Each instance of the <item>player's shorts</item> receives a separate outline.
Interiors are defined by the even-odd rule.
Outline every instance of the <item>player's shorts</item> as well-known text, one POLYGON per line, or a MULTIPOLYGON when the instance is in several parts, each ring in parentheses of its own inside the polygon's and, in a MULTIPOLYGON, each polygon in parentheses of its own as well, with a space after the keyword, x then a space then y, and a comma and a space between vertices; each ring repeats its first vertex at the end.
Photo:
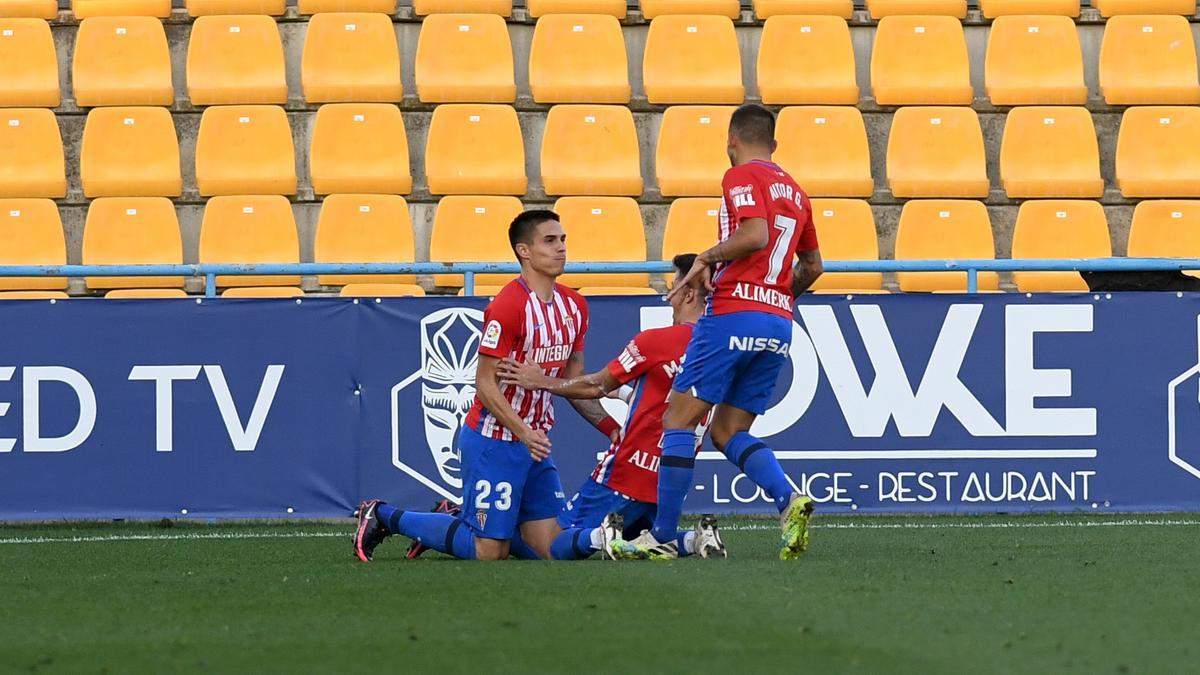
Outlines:
POLYGON ((557 468, 550 456, 537 463, 531 456, 526 446, 518 441, 503 441, 485 437, 469 427, 463 427, 459 439, 463 470, 464 490, 462 511, 459 517, 478 537, 508 541, 520 523, 557 517, 564 505, 564 496, 557 468))
POLYGON ((657 512, 657 504, 637 501, 589 478, 581 486, 579 490, 565 505, 558 516, 558 523, 563 529, 578 528, 594 528, 599 526, 606 515, 610 513, 619 513, 624 521, 624 535, 627 540, 638 536, 642 530, 651 528, 657 512))
POLYGON ((792 321, 784 317, 766 312, 746 311, 717 315, 705 315, 697 322, 680 372, 673 382, 673 390, 690 393, 697 398, 712 404, 726 404, 760 415, 764 413, 781 370, 785 364, 792 334, 792 321))

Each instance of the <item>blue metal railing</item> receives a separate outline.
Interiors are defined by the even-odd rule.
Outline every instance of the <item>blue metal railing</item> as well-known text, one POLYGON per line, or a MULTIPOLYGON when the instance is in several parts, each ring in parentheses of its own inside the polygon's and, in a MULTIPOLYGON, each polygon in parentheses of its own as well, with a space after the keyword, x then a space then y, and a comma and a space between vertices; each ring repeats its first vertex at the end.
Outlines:
MULTIPOLYGON (((130 265, 0 265, 0 277, 63 276, 67 277, 142 276, 204 277, 206 297, 216 297, 216 276, 274 275, 463 274, 465 294, 474 294, 476 274, 516 274, 521 270, 516 262, 496 263, 446 263, 424 262, 420 263, 310 263, 288 264, 178 264, 130 265)), ((825 261, 825 272, 965 272, 967 276, 967 293, 978 292, 978 272, 1047 271, 1165 271, 1200 270, 1200 258, 1099 258, 1095 259, 897 260, 857 261, 825 261)), ((673 271, 671 262, 579 262, 566 265, 567 273, 667 273, 673 271)))

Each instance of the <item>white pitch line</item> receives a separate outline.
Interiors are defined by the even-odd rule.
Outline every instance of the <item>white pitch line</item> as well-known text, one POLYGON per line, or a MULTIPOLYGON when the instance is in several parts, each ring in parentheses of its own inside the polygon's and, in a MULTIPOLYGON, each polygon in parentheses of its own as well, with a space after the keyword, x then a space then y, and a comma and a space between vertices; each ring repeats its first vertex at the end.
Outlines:
MULTIPOLYGON (((1162 520, 1122 519, 1100 521, 1020 522, 1022 521, 940 523, 934 522, 911 522, 867 523, 826 521, 813 524, 813 529, 838 530, 923 530, 946 529, 1008 529, 1102 527, 1177 527, 1200 526, 1200 520, 1162 520)), ((0 544, 92 543, 135 541, 247 540, 254 539, 325 538, 349 537, 351 533, 347 532, 232 532, 152 535, 108 535, 69 537, 16 537, 0 539, 0 544)), ((720 528, 727 531, 765 531, 778 529, 773 525, 746 525, 732 524, 720 528)))
MULTIPOLYGON (((917 460, 1011 459, 1094 459, 1099 455, 1095 448, 1083 449, 1023 449, 1019 450, 997 449, 933 449, 911 450, 779 450, 774 453, 779 460, 917 460)), ((726 460, 725 455, 716 451, 702 451, 696 457, 700 460, 726 460)))

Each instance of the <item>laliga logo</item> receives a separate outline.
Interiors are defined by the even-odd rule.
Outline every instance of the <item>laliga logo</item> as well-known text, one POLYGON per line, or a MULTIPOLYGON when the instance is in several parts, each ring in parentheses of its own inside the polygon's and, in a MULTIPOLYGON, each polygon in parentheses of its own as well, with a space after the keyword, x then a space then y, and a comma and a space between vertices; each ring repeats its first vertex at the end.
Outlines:
MULTIPOLYGON (((1168 386, 1167 398, 1168 404, 1168 452, 1170 461, 1190 473, 1195 477, 1200 478, 1200 467, 1179 456, 1177 445, 1176 393, 1179 387, 1200 374, 1200 356, 1198 356, 1198 363, 1182 373, 1171 381, 1168 386)), ((1200 342, 1200 315, 1197 319, 1198 342, 1200 342)), ((1197 401, 1200 402, 1200 394, 1197 401)))
POLYGON ((457 502, 462 488, 461 463, 457 448, 458 436, 475 396, 474 384, 483 315, 479 310, 467 308, 447 308, 429 314, 421 320, 421 366, 393 387, 391 393, 392 421, 392 461, 394 465, 440 495, 457 502), (430 455, 440 480, 428 477, 409 464, 406 457, 419 440, 409 431, 401 441, 399 398, 401 391, 420 380, 424 428, 425 449, 430 455))

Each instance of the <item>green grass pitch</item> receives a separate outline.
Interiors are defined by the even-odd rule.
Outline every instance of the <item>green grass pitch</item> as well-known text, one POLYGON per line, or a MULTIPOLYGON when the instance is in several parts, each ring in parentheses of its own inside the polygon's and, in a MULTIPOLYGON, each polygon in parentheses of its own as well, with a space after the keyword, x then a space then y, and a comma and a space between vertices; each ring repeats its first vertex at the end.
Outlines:
POLYGON ((404 561, 405 540, 387 541, 369 566, 350 558, 349 525, 279 524, 179 525, 169 528, 146 524, 0 525, 0 672, 32 673, 309 672, 531 672, 1044 673, 1162 673, 1195 671, 1200 648, 1200 516, 1081 516, 838 518, 819 519, 808 556, 794 564, 777 561, 772 519, 727 519, 725 535, 731 559, 667 562, 457 562, 433 553, 418 561, 404 561))

